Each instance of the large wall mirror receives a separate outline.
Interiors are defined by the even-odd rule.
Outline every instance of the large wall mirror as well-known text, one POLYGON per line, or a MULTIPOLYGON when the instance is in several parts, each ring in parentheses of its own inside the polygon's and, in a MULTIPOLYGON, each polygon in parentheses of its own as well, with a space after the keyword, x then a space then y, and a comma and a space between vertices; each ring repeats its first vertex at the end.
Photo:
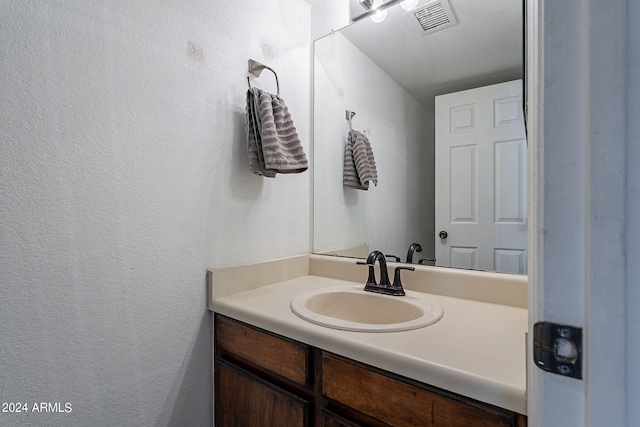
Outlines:
POLYGON ((526 274, 526 144, 522 111, 523 45, 523 0, 401 1, 380 14, 367 17, 314 41, 314 253, 363 258, 374 249, 406 262, 411 244, 418 243, 422 251, 413 251, 412 263, 526 274), (370 182, 367 190, 343 187, 343 169, 351 154, 344 151, 350 130, 362 134, 370 142, 378 176, 377 185, 370 182))

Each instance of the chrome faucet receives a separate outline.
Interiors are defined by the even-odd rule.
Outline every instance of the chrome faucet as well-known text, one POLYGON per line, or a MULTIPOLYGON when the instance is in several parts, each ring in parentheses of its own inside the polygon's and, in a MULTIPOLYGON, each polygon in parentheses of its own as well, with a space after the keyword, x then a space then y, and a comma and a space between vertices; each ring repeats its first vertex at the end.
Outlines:
POLYGON ((413 271, 414 267, 409 267, 399 266, 394 269, 394 280, 393 284, 390 283, 385 256, 381 251, 372 251, 369 255, 366 262, 355 262, 359 265, 367 265, 369 268, 369 275, 364 290, 366 291, 390 295, 401 296, 405 295, 400 278, 400 270, 409 270, 413 271), (377 284, 375 277, 375 266, 376 260, 379 264, 380 270, 380 282, 377 284))

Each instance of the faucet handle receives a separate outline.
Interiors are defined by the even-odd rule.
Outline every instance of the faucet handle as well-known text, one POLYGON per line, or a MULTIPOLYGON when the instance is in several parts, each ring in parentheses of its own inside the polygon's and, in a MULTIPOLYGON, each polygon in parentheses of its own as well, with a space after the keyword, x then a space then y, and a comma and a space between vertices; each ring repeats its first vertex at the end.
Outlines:
POLYGON ((436 261, 436 259, 434 258, 422 258, 424 259, 420 259, 419 262, 420 265, 427 265, 428 262, 432 262, 435 263, 436 261))
POLYGON ((401 276, 400 274, 401 270, 406 270, 413 271, 416 269, 413 267, 399 266, 395 268, 394 272, 394 276, 393 287, 402 289, 401 276))
POLYGON ((385 258, 391 259, 396 262, 401 262, 400 256, 399 258, 398 256, 391 254, 385 254, 385 258))

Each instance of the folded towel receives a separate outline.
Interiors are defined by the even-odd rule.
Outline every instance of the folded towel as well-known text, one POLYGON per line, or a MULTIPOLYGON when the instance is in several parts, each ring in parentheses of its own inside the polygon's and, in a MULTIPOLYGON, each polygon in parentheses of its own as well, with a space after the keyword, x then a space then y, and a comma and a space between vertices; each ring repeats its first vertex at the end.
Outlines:
POLYGON ((371 145, 366 136, 361 132, 353 130, 349 132, 346 144, 345 151, 343 174, 343 186, 353 188, 364 190, 368 190, 370 181, 377 186, 378 180, 376 164, 371 145))
POLYGON ((308 169, 308 162, 289 111, 283 100, 279 97, 257 88, 252 88, 247 91, 246 124, 248 154, 250 168, 254 173, 267 177, 275 177, 277 173, 299 173, 308 169))

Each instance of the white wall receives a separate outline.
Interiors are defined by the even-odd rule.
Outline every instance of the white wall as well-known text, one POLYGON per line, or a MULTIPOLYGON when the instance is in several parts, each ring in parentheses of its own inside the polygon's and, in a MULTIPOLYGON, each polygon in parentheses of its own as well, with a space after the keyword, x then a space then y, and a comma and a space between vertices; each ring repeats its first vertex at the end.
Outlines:
POLYGON ((311 39, 316 40, 328 34, 333 30, 337 30, 350 24, 349 11, 349 0, 306 0, 312 4, 311 21, 311 39))
POLYGON ((424 245, 425 254, 433 254, 433 191, 434 187, 433 152, 433 115, 339 32, 315 42, 314 91, 314 235, 314 250, 321 251, 353 247, 362 245, 404 258, 408 247, 415 240, 424 245), (348 126, 345 116, 345 110, 357 112, 352 121, 354 130, 365 130, 373 148, 379 179, 378 186, 370 185, 367 191, 346 188, 342 185, 345 142, 348 126))
MULTIPOLYGON (((224 2, 196 1, 45 1, 5 0, 0 5, 0 256, 0 397, 2 402, 71 402, 71 414, 0 414, 0 425, 96 426, 203 425, 212 424, 211 315, 205 308, 205 270, 210 268, 257 261, 307 252, 310 248, 310 172, 268 180, 249 174, 245 150, 244 113, 247 59, 252 58, 270 65, 279 73, 282 95, 289 107, 306 150, 310 156, 310 6, 299 0, 224 2)), ((257 84, 273 91, 273 77, 266 71, 257 84)))

